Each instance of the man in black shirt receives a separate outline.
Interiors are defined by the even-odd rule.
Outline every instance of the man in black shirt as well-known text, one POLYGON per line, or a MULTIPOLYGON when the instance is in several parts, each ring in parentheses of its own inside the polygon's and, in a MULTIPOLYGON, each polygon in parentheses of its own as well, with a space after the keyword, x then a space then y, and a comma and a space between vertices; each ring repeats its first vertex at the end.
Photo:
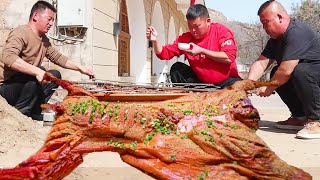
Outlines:
POLYGON ((281 86, 277 88, 275 87, 262 87, 257 90, 257 95, 266 97, 271 95, 275 89, 288 108, 293 115, 288 120, 277 122, 276 127, 283 129, 303 129, 298 132, 296 137, 305 139, 320 138, 320 49, 320 36, 307 25, 299 20, 291 19, 287 12, 279 2, 270 0, 261 5, 258 12, 261 22, 267 34, 271 37, 268 42, 264 50, 256 62, 252 66, 249 73, 248 79, 258 80, 266 69, 273 61, 277 61, 277 66, 272 70, 270 76, 272 81, 278 81, 281 86))

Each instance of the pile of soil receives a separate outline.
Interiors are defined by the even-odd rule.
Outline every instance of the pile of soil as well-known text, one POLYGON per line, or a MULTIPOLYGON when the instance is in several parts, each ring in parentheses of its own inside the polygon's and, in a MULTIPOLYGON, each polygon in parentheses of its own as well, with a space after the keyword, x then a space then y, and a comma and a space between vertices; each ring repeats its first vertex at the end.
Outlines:
POLYGON ((43 144, 46 137, 51 127, 44 127, 42 121, 35 121, 28 117, 22 114, 17 110, 14 107, 10 106, 4 98, 0 96, 0 145, 0 167, 4 168, 7 167, 13 167, 22 161, 26 159, 32 154, 36 153, 40 148, 43 144))

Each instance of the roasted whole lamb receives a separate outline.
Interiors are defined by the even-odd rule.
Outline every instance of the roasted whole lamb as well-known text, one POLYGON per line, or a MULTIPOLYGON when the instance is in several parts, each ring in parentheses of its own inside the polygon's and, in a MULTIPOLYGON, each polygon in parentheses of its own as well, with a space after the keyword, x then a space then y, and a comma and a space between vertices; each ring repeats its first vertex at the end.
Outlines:
POLYGON ((49 74, 45 74, 46 80, 53 80, 68 90, 69 94, 62 103, 43 106, 56 111, 56 119, 43 147, 34 155, 14 168, 0 170, 0 179, 61 179, 73 171, 83 160, 84 155, 92 152, 105 151, 111 151, 119 153, 123 161, 158 179, 285 179, 312 179, 309 174, 282 161, 255 133, 258 127, 259 115, 257 111, 252 105, 247 97, 247 91, 264 85, 277 86, 274 82, 263 83, 246 80, 241 81, 230 87, 215 92, 199 93, 191 93, 185 96, 175 99, 157 102, 110 102, 102 101, 95 95, 72 83, 54 78, 49 74))

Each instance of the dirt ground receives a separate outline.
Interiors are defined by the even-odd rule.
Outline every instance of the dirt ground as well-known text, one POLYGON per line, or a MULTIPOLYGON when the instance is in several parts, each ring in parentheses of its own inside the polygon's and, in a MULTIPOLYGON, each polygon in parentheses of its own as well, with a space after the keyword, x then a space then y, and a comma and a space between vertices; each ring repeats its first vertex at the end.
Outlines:
MULTIPOLYGON (((300 140, 294 138, 296 131, 281 131, 273 127, 274 122, 288 118, 289 113, 285 106, 277 95, 272 95, 272 97, 266 98, 262 98, 253 96, 251 99, 254 105, 259 111, 261 118, 260 128, 257 133, 270 147, 278 156, 289 164, 301 168, 312 175, 314 180, 320 180, 320 140, 300 140)), ((0 96, 0 168, 6 168, 13 167, 35 153, 42 146, 50 127, 44 126, 42 121, 35 121, 21 114, 20 112, 8 105, 4 99, 0 96)), ((152 179, 152 178, 138 170, 122 162, 118 154, 110 152, 104 152, 100 153, 91 153, 84 158, 84 162, 69 175, 64 179, 71 180, 107 179, 128 180, 137 180, 152 179)))

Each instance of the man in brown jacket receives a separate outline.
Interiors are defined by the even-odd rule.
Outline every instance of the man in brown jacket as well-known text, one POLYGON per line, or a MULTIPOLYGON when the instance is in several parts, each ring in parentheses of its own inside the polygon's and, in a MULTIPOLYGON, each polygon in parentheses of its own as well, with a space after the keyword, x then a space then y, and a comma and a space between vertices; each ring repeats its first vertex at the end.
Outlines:
MULTIPOLYGON (((96 75, 90 70, 69 60, 68 58, 60 53, 53 47, 46 36, 46 34, 54 23, 54 14, 56 10, 51 4, 45 1, 38 1, 32 6, 28 24, 20 26, 12 30, 9 35, 3 48, 2 56, 0 58, 0 95, 6 99, 10 105, 12 105, 22 113, 35 119, 42 120, 40 104, 47 102, 53 93, 53 89, 59 86, 53 83, 45 84, 41 84, 46 70, 40 66, 44 57, 56 64, 67 69, 75 70, 87 75, 91 78, 96 75)), ((56 70, 50 70, 49 72, 55 76, 61 78, 60 72, 56 70)))

